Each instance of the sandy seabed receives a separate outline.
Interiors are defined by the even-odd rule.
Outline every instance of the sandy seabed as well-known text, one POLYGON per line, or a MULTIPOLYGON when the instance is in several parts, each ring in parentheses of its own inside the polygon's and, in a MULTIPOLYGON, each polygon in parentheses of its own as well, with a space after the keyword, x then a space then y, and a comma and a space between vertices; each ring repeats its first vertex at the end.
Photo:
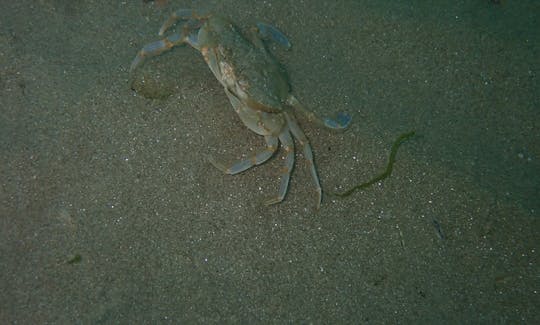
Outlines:
POLYGON ((169 1, 164 8, 144 1, 97 1, 6 1, 0 15, 0 323, 30 324, 61 323, 399 323, 538 323, 539 284, 538 273, 540 191, 539 6, 537 1, 455 1, 450 5, 435 7, 420 1, 395 1, 384 6, 371 1, 266 1, 255 7, 250 1, 169 1), (325 195, 321 209, 317 211, 309 171, 300 152, 285 202, 269 207, 260 204, 277 191, 282 152, 269 162, 236 176, 224 175, 207 162, 208 154, 232 162, 264 147, 263 139, 247 130, 235 115, 221 87, 196 51, 186 46, 147 61, 134 76, 156 99, 130 89, 128 67, 140 47, 157 39, 159 26, 174 9, 189 7, 224 14, 246 30, 258 20, 274 24, 290 38, 292 50, 270 48, 288 71, 295 96, 318 114, 331 116, 340 111, 351 113, 354 122, 346 132, 334 133, 298 119, 311 142, 325 195), (413 129, 417 135, 400 147, 392 176, 343 200, 330 194, 367 180, 384 169, 394 138, 413 129))

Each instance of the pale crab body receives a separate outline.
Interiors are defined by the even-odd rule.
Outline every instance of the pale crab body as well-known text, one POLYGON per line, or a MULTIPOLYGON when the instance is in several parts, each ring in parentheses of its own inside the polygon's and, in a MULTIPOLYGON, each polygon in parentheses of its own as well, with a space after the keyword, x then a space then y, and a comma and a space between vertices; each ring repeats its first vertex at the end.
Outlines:
POLYGON ((272 26, 260 23, 251 32, 249 39, 244 36, 231 21, 223 17, 211 15, 199 16, 191 10, 182 9, 174 13, 165 23, 160 30, 160 36, 170 27, 180 20, 185 22, 181 33, 172 35, 159 41, 147 45, 138 53, 131 66, 131 70, 138 66, 146 57, 155 56, 177 45, 187 43, 200 52, 211 70, 224 89, 235 111, 246 126, 257 134, 264 136, 267 145, 266 149, 247 159, 242 160, 227 167, 211 158, 212 164, 226 173, 235 174, 242 172, 253 166, 261 164, 271 158, 278 148, 280 141, 285 151, 285 167, 282 172, 280 188, 276 197, 270 199, 265 203, 270 204, 281 202, 285 197, 294 163, 294 137, 303 148, 303 154, 308 162, 317 194, 317 207, 320 207, 322 192, 313 160, 313 156, 310 144, 295 119, 293 110, 298 110, 306 114, 309 120, 314 121, 333 129, 345 129, 351 121, 347 114, 339 114, 336 120, 319 118, 302 106, 296 98, 292 95, 286 72, 264 46, 263 40, 272 40, 288 48, 290 44, 284 35, 272 26))
POLYGON ((278 136, 287 123, 282 113, 290 90, 286 73, 270 54, 266 50, 261 42, 257 48, 241 34, 237 30, 235 26, 224 18, 218 16, 209 18, 199 30, 197 45, 211 70, 223 86, 236 112, 247 127, 258 134, 264 136, 271 135, 278 136))

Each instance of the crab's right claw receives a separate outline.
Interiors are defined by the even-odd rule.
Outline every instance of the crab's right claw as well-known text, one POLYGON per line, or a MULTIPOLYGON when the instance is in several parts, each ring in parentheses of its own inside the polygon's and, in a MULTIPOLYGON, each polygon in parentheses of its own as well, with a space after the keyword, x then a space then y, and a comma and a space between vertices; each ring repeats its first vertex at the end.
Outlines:
POLYGON ((279 44, 287 49, 291 49, 291 44, 285 35, 275 27, 271 25, 263 23, 257 23, 258 32, 260 37, 264 40, 271 40, 279 44))

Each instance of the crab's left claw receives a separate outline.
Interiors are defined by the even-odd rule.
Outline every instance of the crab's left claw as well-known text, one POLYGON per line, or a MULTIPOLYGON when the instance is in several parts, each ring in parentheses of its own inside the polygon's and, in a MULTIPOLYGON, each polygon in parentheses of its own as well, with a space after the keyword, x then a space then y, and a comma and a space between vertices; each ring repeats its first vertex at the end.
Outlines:
POLYGON ((326 117, 323 118, 319 117, 311 111, 302 105, 293 95, 289 95, 287 99, 287 104, 291 106, 305 115, 306 115, 309 120, 317 123, 321 125, 337 131, 346 129, 349 126, 352 119, 350 115, 346 113, 340 112, 337 114, 337 118, 333 119, 326 117))
POLYGON ((352 119, 350 115, 346 113, 340 112, 339 112, 336 118, 337 119, 324 118, 323 121, 324 125, 329 128, 338 130, 345 129, 349 126, 352 119))

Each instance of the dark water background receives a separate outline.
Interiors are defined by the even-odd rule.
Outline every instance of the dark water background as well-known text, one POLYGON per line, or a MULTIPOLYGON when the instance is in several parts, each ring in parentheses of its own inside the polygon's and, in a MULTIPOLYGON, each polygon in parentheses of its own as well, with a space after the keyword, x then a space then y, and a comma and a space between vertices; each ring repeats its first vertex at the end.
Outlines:
POLYGON ((3 1, 0 22, 0 323, 252 323, 256 322, 341 323, 537 323, 539 300, 540 94, 538 76, 540 40, 539 1, 352 1, 170 1, 163 7, 141 1, 22 1, 3 1), (271 23, 283 30, 293 45, 290 51, 272 49, 288 71, 295 96, 321 116, 346 111, 354 117, 350 130, 335 134, 299 119, 313 147, 325 195, 322 208, 316 212, 309 172, 300 154, 285 202, 267 208, 260 203, 277 191, 280 157, 236 177, 224 175, 209 164, 205 157, 210 154, 230 162, 262 147, 263 140, 243 127, 200 55, 191 48, 180 48, 147 62, 137 74, 143 90, 157 98, 151 99, 130 90, 128 68, 140 47, 158 38, 157 31, 168 15, 176 8, 193 8, 222 13, 246 30, 259 20, 271 23), (343 201, 328 194, 366 180, 383 170, 394 138, 412 129, 418 134, 400 148, 392 177, 343 201))

